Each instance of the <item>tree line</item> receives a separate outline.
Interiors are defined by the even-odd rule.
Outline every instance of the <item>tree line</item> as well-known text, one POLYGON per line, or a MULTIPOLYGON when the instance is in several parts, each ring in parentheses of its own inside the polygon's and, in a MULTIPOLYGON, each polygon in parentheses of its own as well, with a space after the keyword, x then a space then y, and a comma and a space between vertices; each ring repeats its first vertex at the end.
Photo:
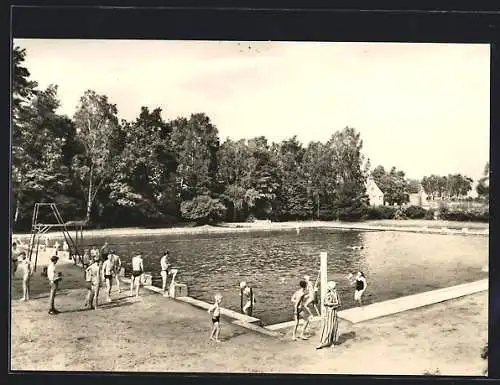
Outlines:
MULTIPOLYGON (((346 220, 363 218, 369 204, 364 182, 370 173, 370 161, 362 153, 362 142, 359 132, 350 127, 334 132, 326 143, 314 141, 304 146, 294 137, 272 144, 264 137, 235 141, 228 139, 221 143, 216 127, 205 113, 197 113, 167 121, 162 118, 160 108, 142 107, 134 121, 119 119, 117 107, 104 95, 88 89, 81 97, 75 113, 70 117, 56 113, 60 104, 55 84, 41 91, 24 64, 27 51, 15 46, 12 64, 12 218, 15 230, 30 229, 34 202, 56 202, 64 220, 86 219, 89 224, 107 226, 159 226, 172 225, 181 221, 204 223, 223 221, 243 221, 251 218, 281 220, 314 219, 337 219, 346 220)), ((394 167, 388 174, 380 165, 372 172, 391 202, 401 202, 399 195, 418 185, 418 181, 409 181, 394 167)))

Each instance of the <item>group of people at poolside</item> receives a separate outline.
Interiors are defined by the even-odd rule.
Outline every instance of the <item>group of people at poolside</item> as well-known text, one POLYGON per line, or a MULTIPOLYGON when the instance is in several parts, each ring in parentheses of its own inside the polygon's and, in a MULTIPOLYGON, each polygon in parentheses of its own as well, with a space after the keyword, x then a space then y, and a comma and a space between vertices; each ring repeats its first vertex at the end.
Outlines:
MULTIPOLYGON (((120 294, 120 277, 122 266, 121 258, 112 250, 107 250, 107 241, 100 249, 94 248, 84 250, 82 261, 85 273, 85 279, 87 291, 84 307, 88 309, 97 309, 100 289, 104 281, 106 288, 106 302, 112 302, 111 293, 114 281, 120 294)), ((296 341, 300 320, 304 321, 299 338, 305 340, 309 339, 305 333, 315 310, 316 316, 320 316, 318 292, 319 275, 314 284, 309 276, 305 275, 299 283, 299 289, 292 295, 294 326, 292 333, 292 339, 296 341)), ((325 310, 320 341, 317 349, 334 346, 338 338, 338 320, 337 313, 342 304, 341 298, 337 290, 337 283, 333 281, 328 281, 325 294, 322 304, 325 310)), ((12 275, 20 268, 23 273, 23 301, 29 300, 29 280, 34 272, 24 250, 19 252, 16 241, 12 247, 12 275)), ((45 271, 49 284, 50 291, 49 300, 49 314, 59 314, 54 305, 56 294, 63 274, 57 272, 56 265, 59 259, 56 251, 45 271)), ((141 253, 136 253, 131 262, 132 270, 130 281, 130 296, 139 297, 140 280, 144 272, 143 259, 141 253)), ((246 282, 240 282, 240 311, 251 317, 256 300, 252 287, 246 282)), ((211 340, 220 342, 220 323, 222 296, 216 293, 214 302, 207 311, 211 314, 213 325, 210 336, 211 340)), ((167 285, 168 276, 172 275, 171 286, 174 282, 177 269, 171 269, 168 250, 162 254, 160 261, 160 272, 162 279, 162 291, 165 296, 169 296, 167 285)), ((356 275, 350 274, 346 277, 350 284, 355 285, 354 299, 361 307, 363 294, 367 287, 366 278, 363 272, 359 271, 356 275)))
MULTIPOLYGON (((292 334, 292 339, 297 341, 297 332, 300 320, 304 321, 303 327, 300 336, 301 339, 307 340, 308 338, 305 334, 310 318, 314 315, 310 307, 313 306, 318 317, 320 314, 318 307, 319 303, 318 298, 318 278, 313 286, 309 276, 304 276, 304 279, 299 282, 299 289, 293 294, 292 299, 295 323, 292 334)), ((341 298, 337 290, 337 283, 334 281, 328 281, 326 288, 326 292, 322 304, 325 310, 323 317, 323 322, 320 343, 317 347, 317 349, 334 346, 338 339, 338 320, 337 313, 342 304, 341 298)), ((362 306, 362 297, 367 287, 366 278, 363 272, 359 271, 355 277, 352 273, 347 276, 347 279, 351 285, 355 285, 354 300, 360 306, 362 306)))
MULTIPOLYGON (((318 278, 314 284, 311 280, 310 276, 306 275, 299 283, 299 288, 292 296, 291 300, 293 304, 294 327, 292 333, 292 340, 297 341, 297 332, 301 318, 304 322, 300 337, 301 339, 305 340, 309 339, 305 334, 313 313, 311 307, 315 310, 317 317, 321 314, 318 308, 319 303, 318 294, 319 291, 318 278)), ((322 304, 325 308, 320 343, 315 349, 322 349, 328 347, 333 347, 338 340, 338 320, 337 313, 342 304, 340 296, 336 289, 337 283, 333 281, 328 281, 326 289, 326 293, 322 304)), ((212 317, 212 322, 213 326, 210 335, 210 339, 220 343, 220 325, 221 305, 223 297, 218 292, 214 297, 214 303, 209 307, 208 312, 212 317)), ((241 282, 240 287, 241 309, 242 313, 251 316, 255 302, 255 297, 253 293, 253 289, 245 282, 241 282)), ((366 278, 363 272, 359 271, 356 275, 350 274, 346 277, 351 285, 355 285, 354 298, 355 302, 362 307, 362 298, 367 286, 366 278)))
MULTIPOLYGON (((99 295, 103 282, 106 289, 106 302, 112 302, 111 293, 115 282, 118 293, 121 293, 120 284, 120 276, 122 268, 121 258, 112 249, 108 249, 107 241, 100 249, 96 247, 85 249, 81 261, 84 269, 87 292, 84 308, 89 309, 98 309, 99 295)), ((11 272, 13 278, 18 270, 22 270, 23 280, 23 295, 21 300, 26 301, 30 299, 30 279, 33 274, 33 268, 25 250, 19 250, 23 246, 14 240, 12 247, 12 259, 11 272)), ((58 242, 54 247, 54 252, 47 267, 43 270, 42 275, 46 275, 49 285, 50 292, 49 299, 49 314, 53 315, 61 313, 55 307, 55 299, 63 273, 57 271, 58 255, 60 246, 58 242)), ((132 259, 132 271, 130 281, 130 296, 138 297, 141 283, 141 278, 144 273, 143 259, 141 254, 137 253, 132 259)), ((163 294, 168 297, 167 282, 168 275, 172 276, 171 285, 173 284, 177 273, 177 269, 170 269, 169 252, 165 251, 160 259, 163 294)))

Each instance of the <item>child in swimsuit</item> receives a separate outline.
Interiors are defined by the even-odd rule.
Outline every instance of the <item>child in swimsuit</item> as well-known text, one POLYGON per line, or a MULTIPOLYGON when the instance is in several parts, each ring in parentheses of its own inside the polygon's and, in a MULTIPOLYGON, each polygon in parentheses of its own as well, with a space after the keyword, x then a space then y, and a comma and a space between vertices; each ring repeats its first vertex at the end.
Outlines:
POLYGON ((222 342, 219 340, 220 330, 220 304, 222 300, 222 296, 220 294, 216 294, 214 298, 215 300, 214 304, 208 309, 208 313, 211 314, 212 318, 213 327, 210 335, 210 339, 217 342, 222 342))

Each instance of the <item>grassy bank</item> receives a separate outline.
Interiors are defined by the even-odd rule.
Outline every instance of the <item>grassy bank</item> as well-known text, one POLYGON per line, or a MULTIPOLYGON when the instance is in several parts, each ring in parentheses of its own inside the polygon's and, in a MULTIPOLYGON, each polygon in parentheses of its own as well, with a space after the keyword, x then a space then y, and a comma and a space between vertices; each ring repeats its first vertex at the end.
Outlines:
POLYGON ((48 293, 46 279, 37 272, 33 279, 32 292, 34 300, 26 303, 20 301, 20 281, 17 277, 13 283, 11 345, 12 369, 34 370, 137 371, 244 372, 411 374, 421 374, 438 369, 441 374, 470 374, 481 375, 484 363, 480 357, 480 350, 487 337, 487 292, 355 325, 340 323, 340 344, 333 350, 315 351, 319 331, 317 326, 310 330, 311 340, 296 342, 290 340, 290 330, 285 330, 280 338, 267 337, 244 329, 223 320, 221 345, 207 341, 211 325, 209 316, 204 311, 144 290, 139 301, 114 292, 114 301, 95 311, 82 311, 84 295, 82 271, 70 265, 60 265, 64 275, 61 292, 56 301, 56 306, 63 312, 55 317, 47 314, 48 293))

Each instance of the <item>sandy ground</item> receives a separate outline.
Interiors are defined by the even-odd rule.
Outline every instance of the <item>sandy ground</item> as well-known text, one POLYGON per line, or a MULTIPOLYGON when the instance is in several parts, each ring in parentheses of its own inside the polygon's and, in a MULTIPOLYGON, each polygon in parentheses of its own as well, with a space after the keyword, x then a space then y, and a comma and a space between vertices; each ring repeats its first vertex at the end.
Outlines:
POLYGON ((11 368, 15 370, 96 371, 116 371, 247 372, 387 374, 421 374, 438 369, 442 375, 481 375, 485 363, 480 357, 481 349, 487 339, 488 297, 486 292, 355 325, 340 322, 340 344, 333 349, 315 351, 320 332, 318 326, 311 327, 309 341, 294 342, 290 340, 291 330, 284 330, 281 338, 268 337, 231 324, 226 318, 222 320, 222 344, 208 341, 211 324, 209 314, 199 309, 143 290, 139 299, 128 298, 127 291, 121 293, 113 292, 114 301, 94 311, 82 311, 85 293, 83 286, 83 272, 69 264, 59 266, 65 276, 55 305, 62 313, 54 317, 48 314, 48 294, 46 278, 40 275, 41 267, 33 277, 31 302, 20 302, 21 283, 19 276, 14 279, 12 286, 11 321, 11 368))
MULTIPOLYGON (((334 228, 338 227, 345 228, 356 227, 356 225, 370 226, 374 228, 395 227, 422 228, 426 227, 431 228, 440 228, 445 227, 457 229, 467 228, 470 230, 484 230, 489 228, 489 223, 447 221, 439 220, 371 220, 359 222, 315 221, 285 222, 272 222, 260 221, 253 223, 228 223, 217 226, 180 227, 151 229, 139 228, 114 228, 104 229, 84 230, 84 237, 128 236, 149 234, 147 235, 175 235, 194 234, 217 233, 229 233, 255 231, 264 231, 286 229, 295 229, 298 227, 306 228, 329 227, 334 228)), ((63 238, 61 231, 53 231, 48 233, 52 241, 63 238)), ((22 233, 13 234, 13 238, 22 240, 28 242, 30 234, 22 233)), ((74 236, 74 231, 71 229, 71 235, 74 236)))

